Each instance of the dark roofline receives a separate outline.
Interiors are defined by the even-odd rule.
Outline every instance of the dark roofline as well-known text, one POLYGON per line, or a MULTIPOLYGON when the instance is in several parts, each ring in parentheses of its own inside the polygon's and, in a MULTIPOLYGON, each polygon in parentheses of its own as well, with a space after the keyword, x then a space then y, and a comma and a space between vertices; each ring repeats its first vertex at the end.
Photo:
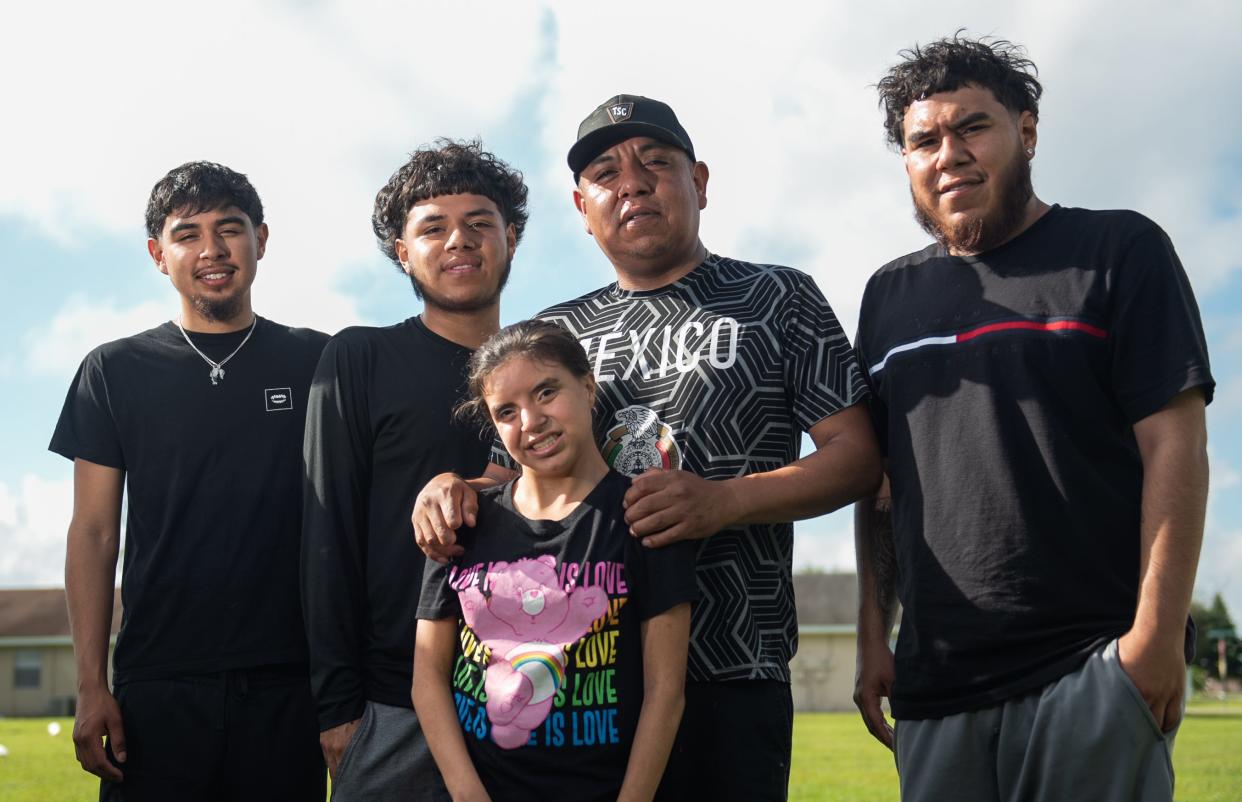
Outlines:
MULTIPOLYGON (((0 590, 0 642, 12 645, 33 645, 35 641, 40 645, 69 642, 70 630, 66 596, 63 588, 9 588, 0 590)), ((114 589, 111 634, 115 636, 121 624, 121 605, 120 588, 114 589)))

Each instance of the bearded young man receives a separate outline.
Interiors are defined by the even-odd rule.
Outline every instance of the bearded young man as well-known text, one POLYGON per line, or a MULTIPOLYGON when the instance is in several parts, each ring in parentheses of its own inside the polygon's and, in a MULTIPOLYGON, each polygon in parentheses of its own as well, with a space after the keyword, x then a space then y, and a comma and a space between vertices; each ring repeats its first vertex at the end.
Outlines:
MULTIPOLYGON (((684 716, 659 798, 777 800, 787 798, 793 714, 788 663, 798 647, 792 580, 793 522, 848 504, 876 487, 881 466, 863 402, 865 392, 846 337, 813 278, 793 268, 745 262, 709 253, 699 238, 700 213, 707 205, 708 172, 671 107, 655 99, 621 94, 602 103, 583 120, 567 160, 575 182, 574 201, 584 226, 616 271, 617 282, 547 309, 539 317, 563 325, 584 345, 599 387, 594 420, 596 441, 611 467, 635 478, 624 502, 631 532, 651 548, 690 538, 698 541, 697 578, 702 597, 693 609, 684 716), (801 432, 808 432, 817 449, 799 459, 801 432)), ((443 476, 421 493, 415 512, 416 537, 434 553, 477 508, 461 479, 443 476)))
POLYGON ((952 38, 914 49, 878 83, 890 141, 901 149, 918 220, 937 243, 887 264, 872 277, 864 294, 856 346, 869 386, 892 494, 858 504, 856 536, 861 587, 856 700, 871 733, 896 751, 903 800, 1169 800, 1172 795, 1171 747, 1181 715, 1192 626, 1187 617, 1202 536, 1208 473, 1204 409, 1214 390, 1198 309, 1186 275, 1165 232, 1137 213, 1049 206, 1034 195, 1029 172, 1036 150, 1040 84, 1023 52, 1009 43, 952 38), (904 607, 895 656, 888 648, 894 593, 904 607), (881 712, 880 699, 888 696, 896 722, 894 735, 881 712))
POLYGON ((303 539, 303 600, 323 751, 333 778, 333 800, 449 798, 421 732, 411 701, 412 659, 424 557, 409 538, 409 502, 429 478, 447 470, 476 476, 487 466, 490 445, 473 426, 455 419, 452 411, 465 397, 466 366, 472 351, 499 328, 499 299, 526 222, 526 189, 521 176, 475 142, 442 142, 415 152, 377 194, 372 222, 381 249, 408 278, 425 306, 421 314, 389 327, 348 327, 330 340, 315 373, 305 434, 306 503, 303 539))
POLYGON ((192 161, 174 169, 153 186, 146 212, 149 256, 181 296, 179 319, 97 348, 86 357, 73 381, 49 448, 74 460, 74 511, 68 534, 66 584, 79 686, 74 741, 82 768, 101 777, 101 800, 323 800, 325 771, 318 748, 299 603, 297 554, 301 515, 300 447, 310 379, 327 337, 319 332, 283 326, 253 314, 250 290, 269 237, 260 198, 245 176, 219 164, 192 161), (107 688, 107 659, 123 492, 129 496, 122 582, 123 617, 114 655, 113 690, 107 688))

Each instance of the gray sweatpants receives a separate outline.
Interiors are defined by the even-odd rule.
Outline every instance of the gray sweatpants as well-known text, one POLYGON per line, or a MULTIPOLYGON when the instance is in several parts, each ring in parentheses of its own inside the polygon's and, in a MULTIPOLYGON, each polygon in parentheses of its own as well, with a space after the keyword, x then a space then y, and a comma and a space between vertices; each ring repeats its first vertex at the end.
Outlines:
POLYGON ((383 800, 410 800, 418 802, 446 802, 450 799, 413 710, 368 701, 358 727, 342 755, 332 786, 332 802, 379 802, 383 800))
POLYGON ((936 719, 896 721, 896 755, 903 802, 1075 802, 1171 802, 1174 782, 1171 755, 1175 733, 1163 734, 1143 698, 1120 665, 1115 639, 1091 655, 1080 669, 1053 682, 1038 691, 986 709, 936 719))

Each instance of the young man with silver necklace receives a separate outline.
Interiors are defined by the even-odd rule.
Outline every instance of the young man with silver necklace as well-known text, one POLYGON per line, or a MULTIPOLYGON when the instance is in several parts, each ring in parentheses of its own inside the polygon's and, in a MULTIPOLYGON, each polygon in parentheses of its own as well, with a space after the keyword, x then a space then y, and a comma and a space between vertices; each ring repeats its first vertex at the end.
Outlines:
POLYGON ((310 379, 327 337, 319 332, 282 326, 253 314, 250 289, 268 238, 261 201, 246 177, 218 164, 194 161, 174 169, 154 186, 146 211, 149 255, 180 295, 180 317, 148 331, 100 346, 87 355, 71 385, 50 449, 74 460, 74 510, 67 541, 66 584, 79 684, 74 742, 82 768, 101 777, 101 799, 148 800, 323 800, 325 779, 309 682, 298 586, 301 504, 300 448, 310 379), (122 584, 123 613, 109 690, 107 659, 122 499, 129 493, 122 584))

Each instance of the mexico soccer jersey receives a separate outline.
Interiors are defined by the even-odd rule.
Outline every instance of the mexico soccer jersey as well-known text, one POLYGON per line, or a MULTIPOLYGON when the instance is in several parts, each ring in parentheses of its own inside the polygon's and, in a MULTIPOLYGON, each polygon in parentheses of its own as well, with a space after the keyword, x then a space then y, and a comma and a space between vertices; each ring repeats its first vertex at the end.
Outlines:
MULTIPOLYGON (((779 468, 797 459, 801 434, 822 419, 858 402, 866 392, 848 342, 830 307, 809 276, 784 266, 758 265, 712 255, 680 280, 653 291, 627 291, 614 284, 544 311, 539 317, 566 326, 585 347, 599 386, 595 420, 596 439, 606 460, 616 471, 633 477, 650 468, 684 469, 708 479, 721 480, 779 468)), ((747 525, 721 532, 701 542, 696 568, 702 598, 694 607, 688 677, 695 681, 766 679, 788 682, 788 662, 797 647, 797 632, 792 583, 792 524, 747 525)))

